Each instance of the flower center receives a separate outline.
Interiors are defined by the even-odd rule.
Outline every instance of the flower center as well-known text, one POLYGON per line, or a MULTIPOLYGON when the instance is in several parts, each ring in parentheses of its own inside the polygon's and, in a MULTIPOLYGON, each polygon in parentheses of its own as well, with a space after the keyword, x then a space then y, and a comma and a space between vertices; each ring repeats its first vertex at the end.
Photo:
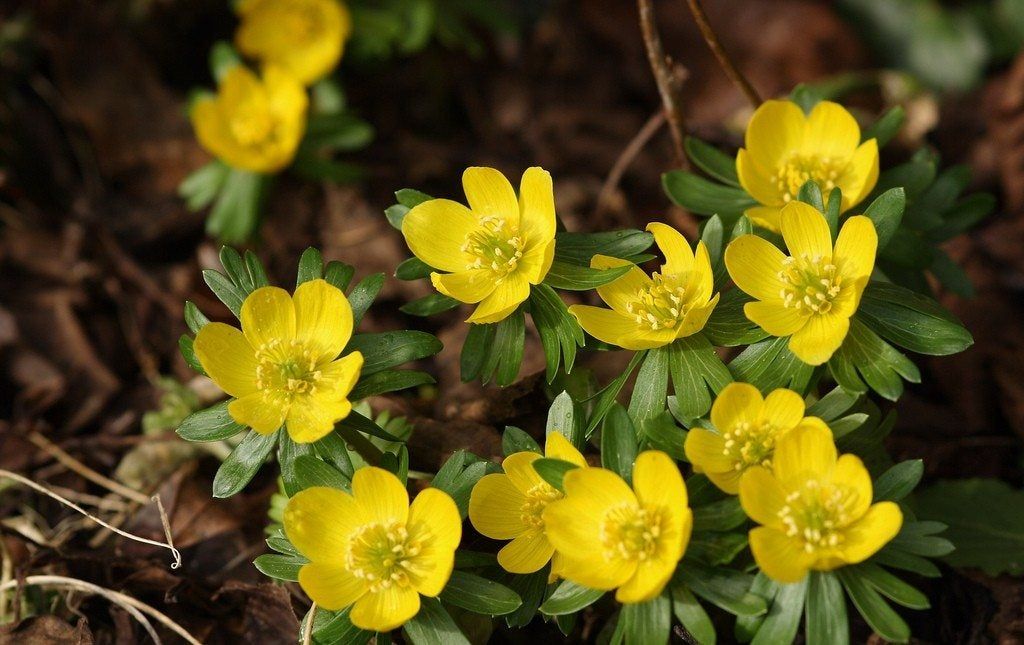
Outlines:
POLYGON ((258 347, 256 354, 256 387, 266 393, 282 394, 289 397, 299 394, 306 394, 314 391, 322 377, 322 373, 317 364, 318 357, 312 350, 299 340, 283 341, 279 339, 273 339, 258 347))
POLYGON ((313 40, 319 31, 319 25, 323 17, 316 7, 312 6, 305 2, 291 3, 283 18, 282 30, 291 35, 291 41, 300 43, 313 40))
POLYGON ((237 107, 230 120, 229 126, 233 136, 241 144, 245 146, 251 146, 263 143, 271 136, 274 124, 273 118, 266 106, 258 104, 254 101, 250 101, 237 107))
POLYGON ((662 519, 660 510, 643 508, 627 502, 613 507, 607 511, 602 521, 600 532, 600 539, 604 547, 604 555, 606 559, 617 559, 635 561, 644 561, 653 556, 657 550, 658 540, 662 532, 662 519))
POLYGON ((803 155, 794 152, 789 154, 781 163, 775 175, 776 186, 782 195, 782 200, 787 203, 797 198, 800 188, 808 181, 813 180, 819 186, 826 198, 831 190, 836 187, 838 178, 844 173, 848 164, 827 156, 803 155))
POLYGON ((785 528, 787 536, 795 537, 803 541, 805 553, 814 553, 820 550, 836 548, 845 540, 842 530, 852 519, 849 512, 856 502, 858 496, 855 490, 816 480, 807 480, 799 490, 790 493, 786 498, 786 504, 778 511, 778 515, 785 528))
POLYGON ((831 310, 835 298, 840 294, 842 286, 842 277, 836 265, 827 257, 804 254, 799 257, 787 257, 777 277, 785 284, 779 292, 785 307, 793 307, 805 314, 825 314, 831 310))
POLYGON ((650 285, 637 290, 633 300, 626 305, 627 312, 631 314, 639 325, 643 328, 655 331, 662 329, 672 329, 683 320, 688 308, 688 294, 681 281, 675 276, 664 276, 659 273, 654 273, 650 285))
POLYGON ((497 278, 496 282, 500 283, 503 278, 514 271, 523 255, 525 241, 519 236, 517 231, 502 218, 493 216, 486 216, 480 219, 480 228, 468 235, 461 248, 462 252, 472 256, 472 261, 467 264, 467 269, 476 269, 487 268, 494 272, 497 278))
POLYGON ((771 467, 771 459, 775 446, 776 435, 778 428, 772 424, 765 421, 754 423, 743 421, 735 424, 722 435, 725 442, 723 453, 732 460, 734 469, 740 471, 752 466, 759 465, 766 467, 771 467))
POLYGON ((530 488, 526 493, 526 500, 520 508, 520 518, 523 524, 527 526, 540 529, 544 529, 544 522, 542 518, 542 513, 549 503, 562 498, 563 494, 553 487, 546 483, 540 483, 530 488))
POLYGON ((407 587, 412 583, 412 579, 427 572, 418 558, 430 534, 423 531, 411 537, 403 523, 392 520, 385 523, 373 522, 360 527, 352 534, 345 560, 345 566, 352 575, 367 581, 370 592, 374 593, 391 588, 392 586, 407 587))

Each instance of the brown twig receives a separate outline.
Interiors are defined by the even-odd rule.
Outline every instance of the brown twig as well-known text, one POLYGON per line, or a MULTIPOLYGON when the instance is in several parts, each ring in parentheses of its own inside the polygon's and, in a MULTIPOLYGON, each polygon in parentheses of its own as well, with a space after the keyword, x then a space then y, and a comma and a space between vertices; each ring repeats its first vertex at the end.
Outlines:
POLYGON ((149 498, 140 492, 114 481, 90 468, 67 453, 54 443, 50 441, 37 431, 33 431, 27 436, 30 441, 63 465, 86 479, 119 495, 128 499, 144 505, 149 503, 149 498))
POLYGON ((743 93, 754 108, 759 107, 762 101, 758 93, 731 60, 711 27, 701 4, 699 0, 687 0, 688 7, 698 27, 708 46, 728 77, 743 93))
POLYGON ((684 150, 685 122, 678 94, 680 79, 672 71, 670 61, 664 52, 657 28, 652 0, 638 0, 639 20, 647 54, 661 99, 665 117, 669 125, 673 140, 676 164, 685 169, 689 166, 684 150))
POLYGON ((308 619, 304 628, 302 641, 303 645, 309 645, 312 641, 313 624, 317 611, 317 607, 316 603, 313 603, 310 609, 308 619))
POLYGON ((652 137, 666 122, 664 111, 660 110, 653 114, 623 150, 612 167, 597 197, 597 214, 601 214, 605 211, 613 193, 620 182, 625 172, 652 137))

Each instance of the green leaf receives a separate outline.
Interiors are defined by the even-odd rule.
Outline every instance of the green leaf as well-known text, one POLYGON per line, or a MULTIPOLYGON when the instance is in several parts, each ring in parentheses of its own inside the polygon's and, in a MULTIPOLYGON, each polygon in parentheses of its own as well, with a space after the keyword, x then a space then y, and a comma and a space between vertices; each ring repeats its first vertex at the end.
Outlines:
POLYGON ((365 174, 364 168, 360 165, 355 163, 328 158, 304 148, 300 148, 290 167, 290 172, 299 178, 312 182, 319 182, 323 181, 338 184, 352 183, 362 180, 365 174))
POLYGON ((816 416, 829 423, 849 410, 861 399, 862 395, 855 393, 851 393, 839 387, 836 387, 806 409, 806 416, 816 416))
POLYGON ((632 229, 598 233, 573 233, 562 231, 556 233, 555 258, 559 261, 575 265, 589 266, 593 255, 598 254, 625 259, 631 259, 649 249, 653 242, 653 236, 648 232, 632 229))
POLYGON ((427 317, 457 308, 461 303, 457 300, 448 296, 438 293, 433 293, 429 295, 412 301, 400 307, 399 310, 404 313, 420 317, 427 317))
POLYGON ((619 619, 624 623, 626 645, 652 645, 669 642, 671 623, 671 604, 668 594, 664 593, 647 602, 626 604, 622 606, 619 619))
POLYGON ((349 400, 358 400, 377 395, 418 387, 422 385, 432 384, 436 381, 431 375, 421 371, 411 370, 395 370, 389 369, 366 376, 362 376, 349 395, 349 400))
POLYGON ((717 148, 702 141, 695 137, 689 136, 685 138, 684 147, 686 154, 695 165, 713 178, 735 187, 739 187, 740 185, 736 169, 736 158, 724 153, 717 148))
POLYGON ((713 274, 713 285, 720 288, 726 282, 727 274, 723 259, 726 240, 724 227, 721 217, 716 215, 705 220, 700 227, 700 241, 703 242, 708 252, 713 274))
POLYGON ((466 638, 452 618, 437 599, 428 597, 421 597, 421 607, 419 613, 404 625, 402 629, 404 636, 414 645, 470 645, 470 641, 466 638))
POLYGON ((629 414, 637 427, 643 427, 645 421, 658 415, 665 409, 669 378, 669 373, 671 350, 668 346, 648 350, 646 357, 638 372, 629 406, 629 414))
POLYGON ((894 602, 904 607, 921 610, 931 608, 927 596, 918 590, 882 568, 876 564, 870 563, 862 563, 855 566, 857 575, 861 576, 867 583, 877 591, 894 602))
POLYGON ((568 471, 578 468, 579 466, 570 462, 557 459, 544 457, 533 461, 531 465, 541 478, 559 491, 564 491, 563 484, 563 478, 568 471))
POLYGON ((647 351, 643 350, 634 353, 629 363, 624 371, 600 391, 594 398, 594 405, 590 416, 587 421, 584 436, 588 439, 600 423, 616 401, 619 393, 631 374, 647 355, 647 351))
POLYGON ((312 456, 314 452, 313 444, 296 442, 285 432, 280 432, 277 457, 281 475, 281 479, 285 492, 289 496, 293 496, 305 487, 299 482, 296 461, 302 455, 312 456))
POLYGON ((716 645, 716 632, 710 617, 691 592, 685 585, 676 585, 671 588, 672 609, 675 616, 698 645, 716 645))
POLYGON ((716 502, 693 508, 693 532, 710 531, 727 531, 739 527, 746 521, 747 517, 740 505, 738 497, 732 496, 716 502))
POLYGON ((906 113, 902 106, 897 105, 891 108, 870 126, 863 131, 862 136, 862 141, 867 141, 871 139, 875 139, 879 148, 883 147, 897 135, 906 118, 906 113))
POLYGON ((815 105, 825 99, 825 98, 818 89, 804 83, 800 83, 790 93, 790 100, 799 105, 805 114, 809 114, 815 105))
MULTIPOLYGON (((461 380, 466 383, 479 377, 483 377, 483 369, 493 345, 497 324, 470 324, 467 333, 460 355, 460 364, 461 380)), ((489 374, 485 376, 489 380, 489 374)))
POLYGON ((675 405, 675 396, 670 396, 667 401, 669 410, 646 420, 642 429, 642 438, 647 447, 665 452, 674 459, 681 461, 686 461, 684 447, 687 431, 678 426, 671 411, 675 405))
POLYGON ((510 627, 523 627, 532 621, 543 601, 548 586, 547 581, 550 570, 550 565, 546 565, 537 572, 524 575, 509 575, 505 584, 521 597, 523 604, 515 611, 505 616, 505 622, 510 627))
POLYGON ((493 344, 488 348, 482 372, 482 379, 485 384, 493 376, 496 384, 503 387, 510 385, 515 382, 521 366, 523 357, 525 340, 525 316, 521 307, 495 325, 493 344))
POLYGON ((395 192, 395 196, 400 204, 410 209, 434 198, 429 195, 414 189, 405 188, 395 192))
POLYGON ((227 178, 230 173, 230 168, 219 160, 215 160, 203 166, 186 177, 178 187, 178 195, 186 201, 186 206, 190 212, 196 212, 210 205, 222 189, 227 178))
POLYGON ((904 643, 908 641, 910 636, 910 630, 907 625, 864 578, 856 573, 854 567, 843 567, 836 571, 847 593, 860 614, 864 618, 874 631, 887 640, 898 643, 904 643))
POLYGON ((401 443, 402 439, 391 434, 382 428, 374 421, 358 412, 354 410, 346 417, 337 423, 337 427, 343 427, 376 437, 391 442, 397 442, 401 443))
POLYGON ((413 281, 428 278, 434 269, 417 257, 410 257, 399 264, 395 271, 395 277, 404 281, 413 281))
POLYGON ((788 338, 770 338, 749 346, 729 363, 729 369, 736 381, 751 383, 763 391, 769 391, 780 388, 788 388, 800 393, 804 392, 814 372, 814 368, 804 363, 788 349, 788 338))
POLYGON ((531 436, 521 429, 513 426, 507 426, 502 436, 502 441, 503 453, 506 457, 517 452, 531 452, 543 454, 543 451, 538 443, 531 436))
POLYGON ((374 129, 370 124, 349 113, 336 113, 332 114, 318 114, 312 115, 307 119, 306 130, 299 150, 312 152, 322 149, 330 151, 349 151, 361 149, 371 142, 375 134, 374 129))
POLYGON ((252 564, 262 573, 271 578, 284 581, 297 582, 299 571, 303 565, 308 564, 308 560, 300 555, 296 556, 277 554, 266 554, 258 556, 252 564))
POLYGON ((691 336, 679 339, 668 346, 669 371, 679 411, 686 419, 693 419, 702 416, 710 410, 712 402, 711 393, 718 393, 733 380, 728 368, 724 365, 711 344, 703 334, 698 333, 691 336))
POLYGON ((566 373, 570 373, 575 362, 577 347, 582 347, 585 342, 585 336, 576 319, 570 315, 566 306, 558 295, 551 287, 542 284, 531 286, 530 303, 532 317, 540 338, 546 361, 546 378, 549 384, 556 377, 560 363, 564 364, 566 373))
POLYGON ((754 302, 752 298, 739 289, 735 288, 724 292, 706 324, 703 330, 704 335, 714 346, 731 347, 753 344, 766 338, 770 335, 758 325, 747 318, 744 312, 744 305, 749 302, 754 302))
POLYGON ((296 457, 294 461, 295 476, 300 489, 320 486, 345 490, 349 488, 349 479, 341 472, 313 455, 303 454, 296 457))
POLYGON ((194 303, 186 300, 184 308, 184 318, 187 326, 192 333, 197 333, 203 327, 211 321, 202 313, 194 303))
POLYGON ((357 334, 353 336, 345 350, 346 354, 356 351, 362 352, 363 364, 361 375, 365 377, 395 366, 431 356, 438 353, 444 346, 435 336, 426 332, 407 330, 398 330, 385 332, 357 334))
POLYGON ((580 411, 568 392, 562 391, 553 401, 549 409, 546 421, 545 434, 553 432, 559 432, 573 445, 580 449, 583 445, 580 429, 580 411))
POLYGON ((329 261, 325 267, 323 278, 330 284, 344 292, 347 290, 355 270, 353 266, 337 261, 329 261))
POLYGON ((986 193, 977 193, 965 197, 943 213, 943 223, 927 231, 925 237, 936 242, 946 241, 972 228, 990 214, 996 205, 996 200, 993 195, 986 193))
POLYGON ((873 331, 855 317, 851 322, 848 334, 842 345, 828 362, 829 369, 838 384, 851 392, 863 392, 867 389, 865 384, 885 398, 895 402, 903 392, 903 379, 913 383, 920 383, 920 374, 916 366, 906 357, 884 341, 873 331))
POLYGON ((269 286, 269 281, 264 266, 255 253, 250 250, 246 250, 244 257, 245 264, 254 289, 269 286))
POLYGON ((569 290, 584 291, 591 290, 609 283, 619 278, 632 269, 633 264, 606 269, 591 268, 587 266, 576 265, 555 259, 543 281, 544 284, 554 288, 569 290))
POLYGON ((906 516, 899 532, 889 544, 892 548, 916 555, 931 557, 942 557, 954 552, 956 548, 952 542, 935 534, 945 532, 948 527, 945 523, 937 521, 918 521, 906 516))
POLYGON ((887 340, 911 351, 929 355, 947 355, 960 352, 973 344, 973 337, 956 318, 932 299, 894 284, 881 282, 871 282, 865 290, 856 316, 874 331, 887 340))
POLYGON ((781 645, 793 642, 795 638, 803 613, 807 588, 807 579, 798 583, 779 585, 778 590, 765 618, 753 639, 752 645, 781 645))
POLYGON ((728 612, 738 616, 755 616, 763 614, 768 610, 763 598, 748 591, 751 587, 752 577, 736 571, 722 568, 715 568, 687 559, 677 569, 675 576, 678 580, 686 584, 692 592, 728 612))
POLYGON ((382 273, 377 273, 366 277, 353 287, 352 291, 348 294, 348 299, 353 312, 354 328, 358 327, 364 315, 377 296, 384 284, 386 276, 382 273))
POLYGON ((480 614, 495 616, 508 614, 516 610, 522 603, 519 595, 507 587, 491 580, 464 571, 454 570, 440 597, 443 602, 480 614))
POLYGON ((246 294, 227 277, 220 273, 211 269, 207 269, 202 272, 204 280, 214 294, 236 317, 240 316, 241 306, 245 299, 246 294))
POLYGON ((942 574, 938 567, 931 561, 923 557, 905 552, 897 548, 892 548, 887 546, 871 558, 872 562, 888 567, 911 572, 924 577, 939 578, 942 574))
POLYGON ((455 502, 463 519, 467 515, 469 499, 472 488, 478 480, 486 474, 489 466, 488 462, 484 462, 464 450, 458 450, 444 463, 431 482, 433 486, 449 494, 455 502))
POLYGON ((946 289, 962 298, 973 298, 975 291, 970 278, 962 267, 952 260, 944 250, 936 248, 932 263, 929 268, 930 271, 946 289))
POLYGON ((735 560, 738 555, 748 547, 748 539, 746 534, 737 533, 703 532, 692 536, 687 548, 687 556, 701 562, 715 567, 727 565, 735 560))
POLYGON ((317 455, 322 459, 329 463, 349 481, 354 474, 354 469, 350 454, 344 439, 336 432, 331 432, 313 444, 317 455))
POLYGON ((849 645, 849 628, 843 589, 838 577, 831 572, 812 571, 808 575, 805 614, 805 626, 807 642, 811 644, 849 645))
MULTIPOLYGON (((997 480, 985 479, 965 479, 939 482, 920 491, 908 500, 918 517, 941 521, 949 526, 943 535, 956 545, 956 550, 944 558, 949 564, 956 567, 979 568, 990 576, 1005 574, 1024 575, 1024 491, 997 480)), ((897 540, 905 540, 904 536, 898 536, 897 540)))
POLYGON ((241 255, 233 248, 229 246, 222 246, 219 253, 219 259, 226 272, 228 277, 245 296, 249 295, 255 288, 247 267, 241 255))
POLYGON ((540 607, 539 611, 545 615, 554 616, 571 614, 591 605, 604 595, 604 591, 591 589, 577 584, 568 580, 562 580, 554 591, 540 607))
POLYGON ((875 480, 874 487, 874 502, 883 501, 899 501, 908 495, 917 485, 920 481, 924 471, 923 461, 919 459, 905 461, 893 466, 875 480))
POLYGON ((313 247, 308 247, 303 251, 298 264, 296 283, 296 287, 309 281, 323 277, 323 262, 321 252, 317 249, 313 247))
POLYGON ((405 217, 411 209, 400 204, 395 204, 385 209, 385 216, 391 226, 401 232, 403 222, 405 217))
POLYGON ((825 212, 825 207, 824 198, 820 187, 815 180, 808 180, 800 188, 797 196, 798 200, 812 206, 820 212, 825 212))
POLYGON ((216 474, 213 483, 213 496, 217 498, 227 498, 238 492, 248 484, 272 451, 278 440, 278 432, 262 435, 254 431, 250 431, 228 456, 221 465, 216 474))
MULTIPOLYGON (((766 618, 767 611, 758 615, 737 615, 734 633, 737 640, 742 643, 747 643, 751 641, 766 618)), ((780 585, 769 578, 762 572, 758 572, 754 577, 748 592, 760 598, 766 603, 766 607, 773 602, 780 585)))
POLYGON ((179 350, 183 358, 190 368, 201 375, 207 375, 194 351, 194 342, 192 338, 186 334, 179 336, 179 350))
POLYGON ((873 199, 884 192, 893 188, 901 187, 905 190, 906 198, 910 200, 917 198, 934 180, 937 172, 935 160, 926 158, 916 158, 908 162, 890 168, 881 172, 877 183, 869 199, 873 199))
POLYGON ((615 404, 605 418, 601 436, 601 462, 603 467, 616 473, 628 483, 632 481, 633 464, 637 456, 637 435, 632 422, 626 410, 620 404, 615 404))
POLYGON ((229 400, 214 405, 206 409, 198 411, 185 418, 176 431, 179 436, 188 441, 199 442, 220 441, 231 437, 242 431, 246 427, 235 422, 228 412, 229 400))
MULTIPOLYGON (((334 645, 342 643, 346 645, 364 645, 374 636, 374 632, 362 630, 352 624, 349 616, 351 608, 338 612, 332 612, 318 607, 313 620, 312 641, 317 645, 334 645)), ((305 628, 305 620, 300 627, 300 631, 305 628)))
POLYGON ((709 216, 719 214, 726 225, 731 226, 743 213, 746 209, 758 205, 743 189, 717 184, 685 171, 677 170, 668 172, 662 175, 663 187, 670 199, 676 204, 694 213, 709 216))
POLYGON ((897 187, 884 192, 874 199, 869 206, 865 209, 864 213, 874 224, 878 238, 877 248, 879 252, 886 248, 901 223, 906 205, 906 196, 903 187, 897 187))
POLYGON ((232 168, 224 182, 207 219, 206 226, 207 233, 225 243, 236 244, 243 243, 251 237, 257 226, 263 201, 269 188, 269 180, 267 176, 232 168))

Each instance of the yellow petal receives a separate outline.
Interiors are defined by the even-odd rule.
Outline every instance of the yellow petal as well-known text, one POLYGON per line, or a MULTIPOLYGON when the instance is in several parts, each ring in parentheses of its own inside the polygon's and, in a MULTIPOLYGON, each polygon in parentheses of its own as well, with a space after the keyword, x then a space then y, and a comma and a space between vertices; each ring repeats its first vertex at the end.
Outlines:
POLYGON ((668 559, 651 558, 640 562, 634 573, 627 582, 618 588, 615 598, 619 602, 625 604, 640 603, 649 601, 660 595, 665 586, 674 573, 678 560, 673 561, 668 559))
POLYGON ((696 298, 700 300, 706 299, 711 297, 714 286, 714 277, 711 265, 709 253, 706 246, 703 241, 698 241, 696 248, 694 261, 690 283, 694 289, 696 294, 696 298))
POLYGON ((637 505, 636 496, 620 477, 610 471, 600 468, 580 468, 567 472, 563 481, 567 497, 548 504, 543 513, 546 535, 558 551, 575 556, 601 554, 605 550, 600 538, 601 527, 605 513, 613 506, 624 504, 637 505))
POLYGON ((420 608, 420 600, 419 595, 413 588, 394 585, 377 593, 365 593, 354 605, 350 615, 351 622, 359 628, 372 631, 385 632, 398 628, 417 614, 420 608))
POLYGON ((781 337, 789 336, 795 333, 804 326, 809 318, 807 314, 802 314, 800 310, 793 307, 785 307, 779 300, 749 302, 744 304, 744 313, 747 318, 759 326, 772 336, 781 337))
POLYGON ((666 453, 655 450, 649 450, 640 453, 635 460, 633 468, 633 487, 640 504, 646 507, 660 507, 669 513, 679 513, 688 506, 687 492, 680 472, 676 464, 666 453))
POLYGON ((720 299, 720 294, 716 293, 712 299, 704 306, 694 307, 688 310, 681 321, 675 334, 676 339, 690 336, 702 330, 706 325, 708 320, 712 314, 720 299))
POLYGON ((405 523, 408 517, 409 505, 409 497, 406 489, 395 475, 380 468, 367 466, 356 471, 353 477, 352 484, 353 495, 368 520, 383 523, 394 521, 405 523))
POLYGON ((845 173, 837 179, 836 183, 843 190, 843 201, 842 208, 844 212, 864 200, 872 191, 876 185, 879 174, 879 155, 877 142, 874 138, 859 146, 853 155, 845 173))
POLYGON ((534 461, 541 458, 541 455, 531 451, 522 451, 510 455, 503 460, 502 466, 509 480, 516 489, 525 494, 534 487, 546 483, 531 465, 534 461))
POLYGON ((871 503, 873 495, 873 489, 870 476, 859 457, 851 454, 844 454, 838 458, 832 477, 833 483, 851 490, 853 494, 853 504, 846 510, 851 522, 858 520, 866 513, 871 503))
POLYGON ((347 397, 358 380, 364 360, 361 352, 355 351, 327 364, 320 369, 321 375, 317 390, 323 397, 338 401, 347 397))
POLYGON ((277 65, 267 65, 263 71, 263 85, 266 89, 270 112, 279 120, 279 132, 287 135, 288 143, 286 147, 293 150, 305 129, 305 113, 308 106, 308 97, 302 84, 291 72, 277 65), (282 125, 286 130, 280 130, 282 125))
POLYGON ((469 518, 476 531, 489 538, 501 540, 513 539, 527 530, 520 517, 526 500, 524 493, 515 487, 507 474, 493 473, 484 476, 472 488, 469 504, 469 518))
POLYGON ((762 412, 763 398, 759 390, 751 384, 735 382, 727 385, 716 398, 711 408, 711 421, 720 432, 727 432, 735 425, 742 422, 755 423, 760 419, 762 412))
POLYGON ((493 273, 488 269, 472 269, 447 274, 431 273, 430 278, 433 285, 440 293, 465 303, 478 303, 490 294, 495 289, 493 273))
POLYGON ((725 493, 732 495, 737 495, 739 491, 739 482, 746 469, 738 470, 731 468, 730 469, 716 472, 708 471, 704 473, 712 483, 725 493))
POLYGON ((359 506, 353 498, 343 491, 326 487, 311 487, 296 493, 288 502, 283 515, 284 530, 289 540, 309 560, 342 564, 350 536, 365 519, 359 506))
POLYGON ((519 201, 520 223, 520 233, 526 241, 536 244, 546 243, 554 239, 556 227, 556 215, 551 174, 539 167, 531 167, 524 172, 521 179, 519 201))
POLYGON ((523 256, 519 261, 517 271, 531 284, 540 284, 548 273, 553 261, 556 242, 552 239, 543 243, 527 242, 523 256))
POLYGON ((805 411, 805 404, 803 398, 792 390, 781 388, 773 391, 765 398, 763 410, 763 418, 780 430, 794 427, 803 419, 805 411))
POLYGON ((195 353, 203 368, 213 381, 230 396, 243 397, 256 391, 256 370, 257 366, 254 349, 239 330, 223 323, 212 322, 202 327, 197 334, 193 345, 195 353))
POLYGON ((647 225, 646 230, 652 233, 656 244, 665 258, 665 262, 661 268, 661 273, 665 275, 682 274, 688 273, 694 266, 694 254, 684 236, 674 228, 665 224, 657 222, 652 222, 647 225))
POLYGON ((781 230, 791 256, 799 257, 805 254, 811 258, 820 257, 829 259, 832 255, 832 246, 830 230, 823 214, 813 207, 802 202, 791 202, 782 209, 781 218, 781 230))
POLYGON ((844 280, 854 280, 872 275, 878 243, 877 233, 873 222, 865 216, 851 216, 843 225, 837 238, 833 256, 833 260, 839 269, 844 280))
POLYGON ((566 473, 563 482, 566 495, 582 500, 590 510, 587 514, 596 516, 603 513, 604 509, 617 504, 630 503, 635 504, 637 499, 634 493, 619 476, 611 471, 601 468, 579 468, 566 473))
POLYGON ((811 422, 802 424, 778 438, 773 459, 773 470, 776 477, 786 486, 790 482, 799 482, 808 477, 825 478, 831 476, 838 456, 831 431, 822 424, 811 422))
POLYGON ((828 361, 834 353, 842 344, 848 332, 850 323, 849 318, 833 313, 827 314, 816 314, 808 317, 804 326, 793 334, 788 345, 789 349, 802 361, 810 365, 820 365, 828 361))
POLYGON ((338 611, 344 609, 354 603, 367 592, 367 585, 365 581, 352 575, 340 562, 312 562, 301 567, 298 578, 300 586, 318 607, 330 611, 338 611))
POLYGON ((756 562, 762 572, 777 582, 786 583, 795 583, 803 580, 814 560, 814 556, 806 553, 797 539, 787 537, 783 532, 773 528, 759 527, 750 531, 749 538, 750 547, 756 562))
POLYGON ((280 398, 266 396, 260 392, 254 392, 229 403, 228 410, 230 415, 236 422, 250 427, 257 432, 264 435, 270 434, 278 430, 285 421, 287 410, 280 398))
POLYGON ((215 156, 232 165, 232 160, 237 159, 239 155, 237 142, 230 135, 230 127, 218 102, 213 96, 198 99, 190 111, 190 116, 197 139, 202 147, 215 156))
POLYGON ((411 536, 430 536, 423 538, 423 548, 416 560, 417 567, 423 572, 414 578, 416 590, 423 595, 433 597, 439 595, 450 578, 453 567, 455 550, 461 541, 462 529, 462 521, 456 504, 448 494, 436 488, 427 488, 420 492, 413 501, 409 508, 408 530, 411 536))
POLYGON ((844 159, 851 156, 860 143, 861 134, 859 126, 851 113, 838 103, 827 101, 820 101, 807 117, 802 152, 809 156, 820 156, 844 159))
POLYGON ((308 395, 301 397, 297 397, 289 407, 285 423, 290 438, 297 443, 311 443, 319 440, 331 432, 334 428, 335 423, 347 417, 351 411, 351 403, 346 399, 338 400, 324 396, 308 395))
POLYGON ((240 317, 243 332, 251 345, 258 350, 261 346, 275 341, 287 343, 295 337, 296 327, 296 312, 290 295, 284 290, 277 287, 262 287, 252 292, 242 304, 240 317))
POLYGON ((766 467, 756 466, 746 470, 740 478, 738 490, 741 505, 747 515, 754 521, 765 526, 774 527, 781 526, 778 514, 786 503, 786 492, 775 475, 766 467))
POLYGON ((513 228, 517 228, 520 222, 519 205, 514 189, 502 173, 492 168, 482 167, 470 167, 464 171, 462 179, 463 186, 470 209, 477 218, 494 217, 506 220, 513 228))
POLYGON ((762 168, 753 158, 747 150, 741 149, 738 152, 736 166, 738 178, 745 191, 761 204, 779 208, 785 203, 781 192, 770 168, 762 168))
POLYGON ((783 285, 778 276, 786 256, 776 247, 766 240, 754 235, 744 235, 729 243, 725 252, 725 262, 730 276, 739 288, 751 296, 762 301, 779 300, 783 285))
POLYGON ((602 551, 591 551, 587 552, 576 548, 574 552, 558 551, 559 559, 559 575, 580 585, 593 589, 610 590, 620 586, 629 580, 636 571, 637 566, 635 561, 615 558, 606 560, 602 551))
POLYGON ((856 523, 845 530, 844 535, 845 540, 841 553, 842 559, 851 564, 862 562, 873 555, 899 533, 903 520, 902 513, 898 505, 892 502, 881 502, 871 506, 865 515, 856 523))
POLYGON ((502 548, 497 555, 497 559, 500 566, 510 573, 525 574, 536 572, 549 562, 554 552, 554 548, 542 530, 534 528, 518 536, 502 548))
MULTIPOLYGON (((610 309, 585 305, 571 305, 568 309, 585 331, 595 338, 606 343, 626 348, 625 343, 628 338, 634 338, 639 328, 637 322, 632 318, 610 309)), ((637 349, 632 346, 627 349, 637 349)))
MULTIPOLYGON (((694 427, 688 432, 684 445, 684 450, 687 458, 696 468, 700 468, 704 473, 733 471, 733 462, 725 453, 725 445, 722 436, 704 428, 694 427)), ((736 490, 726 491, 734 494, 736 490)))
POLYGON ((750 219, 753 224, 777 233, 781 233, 781 206, 755 206, 746 209, 743 214, 750 219))
POLYGON ((782 100, 770 100, 764 102, 754 113, 747 128, 745 138, 746 149, 764 168, 775 168, 784 156, 799 149, 804 139, 805 117, 802 109, 793 102, 782 100))
POLYGON ((547 433, 545 441, 545 457, 558 459, 569 462, 581 467, 587 467, 587 462, 584 457, 561 432, 553 431, 547 433))
POLYGON ((314 359, 317 363, 337 357, 350 339, 353 326, 353 315, 349 302, 341 290, 321 279, 316 279, 304 283, 297 288, 293 297, 296 319, 296 339, 305 343, 314 353, 314 359))
MULTIPOLYGON (((598 294, 605 303, 620 314, 629 315, 627 308, 628 304, 636 299, 637 292, 649 288, 652 283, 651 278, 638 267, 634 265, 628 272, 613 281, 597 288, 598 294)), ((591 260, 591 267, 598 269, 607 269, 631 265, 629 261, 602 255, 594 255, 591 260)))
POLYGON ((479 228, 478 220, 470 210, 461 204, 448 199, 432 199, 417 205, 408 212, 402 222, 402 232, 408 246, 415 256, 430 266, 447 272, 457 272, 465 270, 472 260, 462 249, 467 237, 479 228))
POLYGON ((511 273, 504 278, 487 297, 483 299, 466 322, 477 324, 482 324, 499 322, 514 312, 529 296, 530 286, 526 279, 518 273, 511 273))

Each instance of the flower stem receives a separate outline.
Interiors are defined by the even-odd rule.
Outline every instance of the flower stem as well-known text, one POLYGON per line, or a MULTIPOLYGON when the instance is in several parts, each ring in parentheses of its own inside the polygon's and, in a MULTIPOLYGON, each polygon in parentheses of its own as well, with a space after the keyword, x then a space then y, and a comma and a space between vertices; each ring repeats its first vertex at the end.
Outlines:
POLYGON ((754 108, 759 107, 762 101, 757 92, 732 61, 724 49, 710 25, 702 6, 699 0, 686 0, 690 11, 708 46, 729 78, 743 93, 754 108))

